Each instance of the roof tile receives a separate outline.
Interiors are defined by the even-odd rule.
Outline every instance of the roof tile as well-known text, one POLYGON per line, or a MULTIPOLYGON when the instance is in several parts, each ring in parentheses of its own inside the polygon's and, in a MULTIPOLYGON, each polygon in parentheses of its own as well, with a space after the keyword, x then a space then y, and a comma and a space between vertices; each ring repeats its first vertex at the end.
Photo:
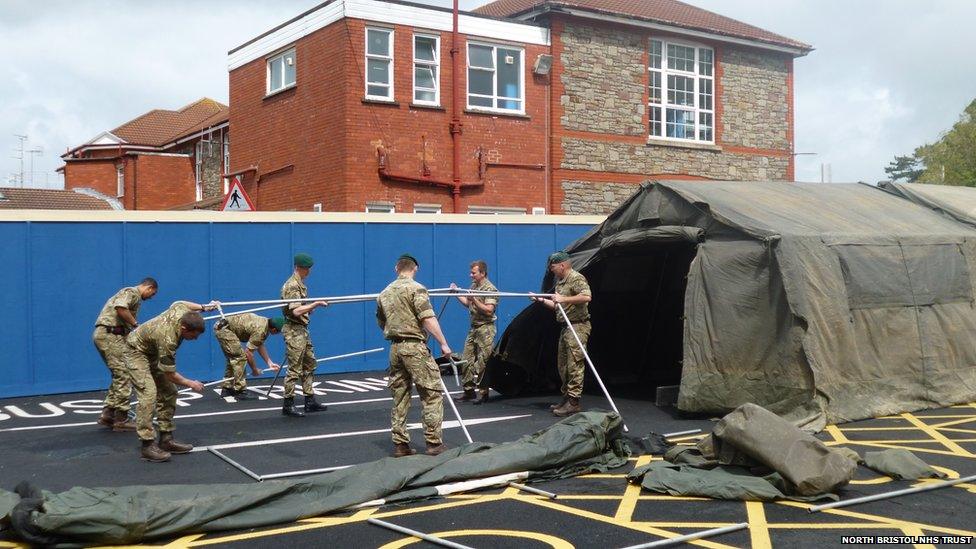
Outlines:
POLYGON ((109 210, 113 209, 109 203, 104 200, 70 190, 43 189, 33 188, 0 188, 0 209, 43 209, 66 210, 109 210))
POLYGON ((142 115, 112 130, 113 134, 132 145, 162 146, 179 138, 214 125, 224 122, 229 118, 229 107, 209 98, 203 98, 176 111, 156 109, 142 115))

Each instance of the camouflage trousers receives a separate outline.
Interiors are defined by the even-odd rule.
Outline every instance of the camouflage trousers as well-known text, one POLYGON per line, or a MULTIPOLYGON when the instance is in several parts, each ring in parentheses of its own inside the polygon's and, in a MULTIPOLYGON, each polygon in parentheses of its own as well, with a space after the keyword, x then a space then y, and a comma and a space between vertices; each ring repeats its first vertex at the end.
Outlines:
POLYGON ((464 391, 473 390, 479 385, 488 359, 493 349, 496 327, 493 322, 479 326, 470 328, 464 344, 462 357, 465 362, 463 369, 463 387, 464 391))
MULTIPOLYGON (((583 351, 579 346, 571 330, 567 327, 563 327, 560 333, 557 354, 557 366, 562 383, 561 390, 562 396, 578 398, 582 395, 585 367, 585 362, 583 351)), ((591 330, 590 321, 571 324, 576 331, 582 344, 586 346, 591 330)))
POLYGON ((411 399, 411 386, 415 384, 422 406, 422 420, 425 440, 428 444, 435 445, 442 443, 443 406, 441 389, 440 372, 425 343, 421 341, 393 342, 391 346, 388 387, 392 390, 393 406, 391 411, 392 439, 394 444, 409 443, 410 437, 405 427, 411 399))
POLYGON ((303 394, 307 396, 314 395, 313 389, 314 373, 317 364, 315 359, 313 346, 310 339, 307 327, 288 321, 283 327, 282 332, 286 347, 286 359, 288 367, 284 382, 284 398, 292 398, 294 394, 296 383, 301 382, 303 394))
POLYGON ((245 370, 247 359, 238 337, 227 327, 214 330, 214 334, 224 354, 226 361, 225 372, 223 378, 234 378, 221 384, 223 388, 238 391, 242 391, 246 389, 245 370))
POLYGON ((111 381, 103 406, 128 412, 130 408, 131 385, 129 373, 126 364, 126 354, 128 350, 128 346, 123 335, 118 335, 107 332, 105 327, 97 326, 93 334, 93 342, 101 357, 111 373, 111 381))
POLYGON ((178 393, 176 386, 168 379, 159 367, 157 356, 148 355, 129 346, 126 358, 131 379, 132 385, 136 392, 138 399, 136 418, 137 436, 142 440, 152 440, 156 437, 152 421, 155 412, 160 432, 171 432, 175 429, 173 421, 178 393))

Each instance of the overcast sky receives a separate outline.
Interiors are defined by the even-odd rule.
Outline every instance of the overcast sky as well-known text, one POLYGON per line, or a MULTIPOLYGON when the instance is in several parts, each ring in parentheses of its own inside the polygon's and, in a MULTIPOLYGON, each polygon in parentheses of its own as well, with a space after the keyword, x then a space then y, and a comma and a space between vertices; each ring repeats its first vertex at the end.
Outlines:
MULTIPOLYGON (((0 99, 0 186, 19 168, 16 133, 30 136, 25 148, 44 150, 34 161, 34 186, 61 187, 55 170, 64 151, 153 108, 174 109, 205 96, 227 103, 226 51, 317 4, 322 0, 232 0, 145 2, 110 0, 0 0, 0 99)), ((797 179, 819 182, 822 163, 831 164, 833 181, 876 181, 884 178, 883 168, 894 156, 936 139, 955 122, 965 106, 976 97, 976 59, 972 23, 976 18, 976 0, 932 0, 923 4, 907 0, 688 0, 693 4, 814 45, 817 50, 796 61, 796 151, 818 153, 797 158, 797 179)), ((460 0, 464 10, 486 2, 475 0, 460 0)), ((427 3, 449 5, 446 0, 427 3)))

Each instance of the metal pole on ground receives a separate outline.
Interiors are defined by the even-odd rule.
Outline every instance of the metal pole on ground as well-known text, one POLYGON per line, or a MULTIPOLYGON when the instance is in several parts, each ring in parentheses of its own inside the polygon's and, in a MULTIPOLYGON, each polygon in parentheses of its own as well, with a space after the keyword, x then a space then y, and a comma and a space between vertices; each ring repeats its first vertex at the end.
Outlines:
POLYGON ((629 546, 622 549, 641 549, 663 547, 680 544, 695 540, 749 528, 749 523, 740 523, 730 526, 717 528, 686 535, 656 541, 637 545, 629 546))
POLYGON ((256 481, 260 482, 263 480, 261 476, 255 473, 217 450, 212 448, 208 448, 208 451, 222 460, 244 473, 256 481))
POLYGON ((702 429, 691 429, 693 430, 680 431, 678 432, 668 433, 661 435, 665 438, 669 438, 700 433, 702 429))
POLYGON ((558 495, 554 493, 546 491, 515 482, 508 482, 507 485, 513 487, 519 490, 540 495, 547 497, 552 500, 557 499, 558 495))
MULTIPOLYGON (((235 379, 232 377, 229 377, 209 382, 203 384, 203 387, 208 387, 216 385, 224 382, 230 380, 235 379)), ((191 390, 191 388, 185 388, 178 391, 179 392, 183 392, 191 390)))
POLYGON ((471 547, 452 542, 444 539, 400 526, 387 522, 373 518, 367 518, 366 521, 371 524, 421 539, 431 543, 455 549, 473 549, 471 547))
MULTIPOLYGON (((442 376, 438 375, 438 378, 441 384, 444 395, 444 399, 447 400, 455 415, 466 438, 469 443, 473 442, 472 438, 469 433, 447 388, 442 376)), ((455 369, 453 358, 448 354, 448 358, 455 369)))
POLYGON ((820 505, 814 506, 809 508, 807 512, 812 513, 830 509, 850 506, 858 504, 886 499, 904 495, 940 489, 958 484, 969 482, 976 481, 976 475, 970 476, 943 482, 927 484, 911 488, 893 491, 820 505))
POLYGON ((385 347, 380 347, 362 351, 332 356, 319 359, 316 359, 316 362, 324 362, 336 360, 373 353, 376 352, 383 351, 385 347))
MULTIPOLYGON (((571 331, 577 343, 580 347, 584 357, 599 385, 606 397, 612 409, 623 419, 621 415, 603 382, 595 366, 587 353, 586 349, 569 319, 561 303, 556 303, 556 305, 566 323, 567 328, 571 331)), ((624 422, 622 427, 625 433, 630 431, 624 422)))

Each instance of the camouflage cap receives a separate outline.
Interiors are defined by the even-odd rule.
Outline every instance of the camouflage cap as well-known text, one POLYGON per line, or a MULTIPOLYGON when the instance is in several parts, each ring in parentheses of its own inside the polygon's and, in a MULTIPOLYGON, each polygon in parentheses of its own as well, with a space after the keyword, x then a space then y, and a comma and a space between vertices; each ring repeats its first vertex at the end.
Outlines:
POLYGON ((286 322, 285 318, 281 317, 275 317, 270 320, 270 326, 279 331, 281 331, 286 322))
POLYGON ((407 259, 413 261, 419 268, 419 262, 415 257, 410 254, 406 253, 405 253, 400 256, 399 256, 397 261, 404 260, 402 259, 407 259))
POLYGON ((548 257, 548 265, 551 265, 555 263, 559 263, 570 260, 570 255, 563 251, 559 251, 552 254, 548 257))
POLYGON ((314 263, 313 258, 309 254, 303 253, 299 253, 294 256, 294 265, 299 267, 308 268, 312 267, 314 263))

